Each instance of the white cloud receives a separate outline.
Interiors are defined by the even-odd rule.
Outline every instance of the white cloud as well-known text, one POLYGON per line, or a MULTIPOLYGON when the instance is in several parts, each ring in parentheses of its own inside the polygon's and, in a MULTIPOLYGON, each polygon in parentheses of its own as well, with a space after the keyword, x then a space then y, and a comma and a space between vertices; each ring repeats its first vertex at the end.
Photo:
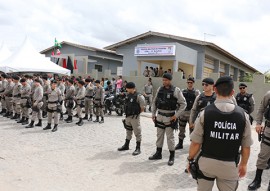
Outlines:
POLYGON ((4 40, 10 48, 14 49, 22 43, 26 35, 31 39, 38 50, 41 50, 53 45, 55 36, 60 41, 64 40, 92 46, 100 48, 150 30, 172 34, 202 40, 204 39, 204 33, 214 34, 215 36, 206 35, 206 40, 215 43, 233 54, 254 67, 263 72, 270 68, 269 46, 270 42, 269 33, 270 35, 270 12, 266 9, 270 6, 270 2, 266 0, 255 1, 247 0, 226 0, 206 1, 196 0, 191 1, 185 0, 172 0, 168 1, 154 0, 145 1, 141 0, 134 1, 128 0, 124 1, 116 0, 86 0, 33 1, 29 0, 19 1, 20 0, 6 1, 0 0, 0 42, 4 40))

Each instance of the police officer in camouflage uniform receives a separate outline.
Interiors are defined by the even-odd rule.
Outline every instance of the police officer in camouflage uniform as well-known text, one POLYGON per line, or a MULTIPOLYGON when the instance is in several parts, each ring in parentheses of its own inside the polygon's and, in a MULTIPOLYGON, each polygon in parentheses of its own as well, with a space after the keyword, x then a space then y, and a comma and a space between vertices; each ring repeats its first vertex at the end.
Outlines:
POLYGON ((22 85, 20 92, 21 96, 20 103, 22 112, 22 116, 21 120, 16 123, 22 123, 22 125, 25 125, 29 123, 29 108, 31 108, 31 100, 30 95, 31 97, 31 87, 26 81, 26 79, 22 78, 20 81, 22 85))
POLYGON ((6 105, 7 111, 5 115, 4 116, 4 117, 11 118, 13 115, 13 111, 12 96, 14 84, 12 80, 11 76, 8 76, 6 77, 8 82, 4 92, 3 94, 5 98, 6 105))
MULTIPOLYGON (((149 106, 149 110, 151 113, 151 108, 153 96, 153 88, 151 80, 150 79, 152 78, 149 78, 148 83, 144 86, 143 91, 143 96, 145 97, 145 101, 146 100, 148 100, 149 106)), ((147 105, 147 101, 146 102, 147 105)))
POLYGON ((16 121, 20 119, 21 111, 20 101, 21 93, 20 95, 21 86, 22 86, 19 81, 20 80, 19 76, 15 75, 13 77, 14 85, 12 95, 13 96, 12 99, 13 104, 14 116, 10 119, 15 119, 16 121))
POLYGON ((43 105, 41 109, 42 111, 42 117, 45 118, 47 117, 47 106, 48 94, 51 90, 50 83, 50 81, 49 81, 47 76, 43 76, 42 78, 44 86, 43 84, 43 105))
POLYGON ((32 128, 34 127, 34 123, 36 118, 39 120, 37 124, 35 124, 35 126, 40 126, 41 128, 42 124, 41 108, 43 104, 43 89, 40 83, 41 83, 39 79, 35 79, 34 84, 35 82, 35 89, 32 100, 33 100, 32 109, 32 116, 30 124, 25 127, 26 128, 32 128))
MULTIPOLYGON (((201 111, 196 120, 194 130, 190 137, 192 142, 190 146, 188 159, 192 164, 197 155, 197 186, 197 191, 211 191, 213 187, 215 180, 218 188, 221 191, 235 191, 238 186, 239 177, 241 178, 245 176, 247 171, 247 167, 250 151, 250 147, 253 142, 251 136, 251 127, 248 114, 240 107, 235 105, 231 99, 231 97, 234 92, 233 88, 234 84, 232 78, 227 76, 218 78, 215 85, 215 90, 217 97, 214 103, 207 106, 201 111), (239 163, 239 149, 241 146, 241 159, 239 163)), ((190 169, 189 164, 187 169, 190 169)))
POLYGON ((79 120, 76 124, 79 126, 82 126, 84 124, 81 114, 82 116, 82 108, 84 107, 85 91, 85 86, 84 88, 85 83, 81 80, 78 82, 78 86, 79 88, 75 97, 75 101, 77 102, 77 113, 79 120))
POLYGON ((94 89, 94 85, 92 83, 92 79, 88 78, 86 79, 85 80, 86 85, 85 96, 85 101, 84 99, 85 107, 85 115, 83 119, 83 120, 87 120, 92 121, 93 111, 93 105, 94 89), (89 120, 88 117, 89 113, 90 115, 89 120))
MULTIPOLYGON (((199 95, 200 95, 200 91, 195 89, 194 86, 195 80, 193 77, 189 77, 187 80, 187 88, 182 90, 183 95, 185 98, 187 103, 187 107, 186 107, 184 112, 182 112, 179 118, 179 133, 178 138, 179 136, 179 142, 176 146, 175 149, 183 149, 183 141, 186 136, 185 137, 185 133, 186 125, 189 120, 190 116, 190 112, 196 97, 199 95)), ((191 128, 189 132, 191 133, 191 128)))
POLYGON ((63 120, 63 103, 65 91, 65 86, 62 78, 59 77, 57 80, 57 87, 60 91, 61 92, 60 107, 59 105, 60 112, 60 116, 59 120, 63 120))
POLYGON ((129 144, 132 137, 133 131, 136 138, 136 148, 134 152, 132 153, 134 156, 140 154, 141 152, 140 147, 141 149, 141 134, 140 117, 140 113, 144 111, 145 104, 145 100, 143 96, 135 91, 135 84, 132 82, 128 82, 126 85, 126 89, 128 93, 127 95, 125 107, 125 111, 126 117, 124 121, 123 119, 124 126, 126 130, 126 138, 125 143, 122 147, 118 148, 118 151, 122 151, 129 150, 129 144))
POLYGON ((48 118, 48 122, 47 126, 42 130, 46 130, 51 129, 52 119, 53 117, 54 119, 54 128, 52 129, 52 133, 53 132, 57 131, 57 129, 59 122, 59 114, 61 110, 60 109, 60 103, 62 99, 61 96, 62 96, 61 93, 60 89, 57 86, 57 82, 56 80, 52 80, 51 83, 51 87, 48 93, 48 101, 47 106, 48 118))
POLYGON ((6 88, 8 81, 7 83, 6 77, 7 75, 6 74, 2 74, 1 77, 1 83, 2 81, 0 88, 0 94, 1 100, 2 112, 1 110, 0 114, 3 115, 7 112, 6 107, 6 103, 5 98, 3 94, 6 88))
MULTIPOLYGON (((264 168, 265 170, 269 166, 270 150, 270 91, 268 91, 264 96, 262 101, 261 102, 257 113, 256 120, 256 132, 259 134, 263 133, 263 137, 261 142, 261 146, 260 153, 258 154, 257 165, 256 163, 257 168, 255 177, 253 181, 248 187, 249 190, 255 190, 261 186, 261 178, 264 168), (265 117, 265 127, 262 126, 263 117, 265 117)), ((268 191, 270 191, 270 179, 269 182, 268 191)))
POLYGON ((98 80, 95 81, 96 87, 94 90, 95 94, 94 101, 94 109, 96 117, 96 120, 94 122, 104 123, 104 113, 103 109, 104 105, 104 90, 102 86, 100 85, 100 81, 98 80), (101 118, 100 122, 99 120, 99 115, 101 118))
POLYGON ((66 81, 67 85, 66 90, 65 100, 65 104, 68 116, 69 117, 64 120, 68 123, 72 123, 73 114, 74 100, 75 92, 75 88, 73 84, 73 80, 70 79, 66 81))
POLYGON ((175 150, 174 130, 178 128, 178 124, 177 120, 186 107, 186 102, 181 91, 178 87, 174 87, 171 83, 172 75, 166 72, 163 76, 163 86, 158 89, 153 101, 152 108, 153 109, 152 114, 152 118, 157 128, 157 139, 156 144, 157 148, 156 152, 153 156, 149 157, 149 160, 155 160, 162 159, 162 150, 164 138, 165 133, 167 137, 167 142, 170 153, 168 164, 170 166, 174 164, 175 150))

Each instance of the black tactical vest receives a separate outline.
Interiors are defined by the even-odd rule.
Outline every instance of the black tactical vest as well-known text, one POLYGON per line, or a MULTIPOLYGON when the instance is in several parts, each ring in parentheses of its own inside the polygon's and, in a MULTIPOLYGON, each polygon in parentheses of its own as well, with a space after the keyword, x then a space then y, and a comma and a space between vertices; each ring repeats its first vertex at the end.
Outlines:
POLYGON ((128 94, 126 98, 125 111, 126 116, 129 117, 127 116, 139 115, 141 111, 141 109, 140 105, 137 101, 137 99, 138 93, 136 92, 133 94, 128 94))
POLYGON ((235 106, 235 109, 231 112, 223 112, 218 109, 215 104, 211 104, 205 108, 204 121, 204 134, 202 148, 202 154, 207 157, 212 158, 219 160, 230 161, 234 161, 237 156, 241 143, 246 122, 245 117, 245 113, 243 109, 239 106, 235 106))
POLYGON ((187 104, 185 111, 187 111, 191 110, 192 107, 195 99, 196 97, 195 93, 195 89, 189 90, 188 89, 184 89, 183 92, 183 96, 185 97, 187 104))
POLYGON ((198 106, 199 110, 201 110, 206 107, 206 106, 211 104, 214 103, 215 99, 216 101, 216 94, 214 93, 210 96, 205 96, 205 94, 203 93, 201 94, 200 95, 198 101, 198 106))
POLYGON ((157 93, 156 105, 158 109, 167 110, 176 110, 177 108, 177 98, 174 97, 174 95, 175 87, 172 86, 168 89, 167 89, 163 87, 160 88, 158 94, 157 93))
POLYGON ((244 109, 249 115, 251 107, 249 100, 251 98, 252 94, 249 94, 241 95, 239 92, 236 96, 237 105, 244 109))

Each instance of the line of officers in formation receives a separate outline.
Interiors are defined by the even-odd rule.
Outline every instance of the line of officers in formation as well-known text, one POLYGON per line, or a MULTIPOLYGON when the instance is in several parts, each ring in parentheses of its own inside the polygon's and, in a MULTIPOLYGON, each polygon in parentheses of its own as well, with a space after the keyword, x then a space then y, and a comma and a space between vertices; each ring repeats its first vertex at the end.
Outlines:
MULTIPOLYGON (((162 77, 163 85, 158 88, 154 97, 151 79, 145 86, 142 93, 136 92, 136 88, 133 82, 126 83, 125 116, 123 122, 126 132, 126 139, 124 145, 117 149, 121 151, 129 150, 129 146, 133 132, 136 138, 136 147, 133 155, 141 154, 141 138, 140 113, 146 109, 146 99, 152 114, 152 119, 157 129, 156 151, 148 160, 161 160, 165 133, 167 138, 167 143, 170 154, 168 162, 169 167, 174 164, 175 150, 183 148, 183 141, 185 137, 186 124, 188 123, 191 142, 189 151, 187 171, 192 171, 191 164, 195 163, 197 167, 196 172, 196 177, 198 185, 198 190, 212 190, 215 179, 219 190, 236 190, 238 185, 238 179, 246 174, 250 148, 253 142, 251 138, 251 126, 253 119, 250 114, 254 111, 255 102, 252 94, 247 93, 247 85, 241 82, 239 86, 239 93, 234 97, 234 84, 231 77, 220 77, 215 83, 213 79, 207 78, 202 80, 203 93, 194 88, 195 79, 191 77, 187 79, 187 88, 181 90, 171 84, 172 74, 166 73, 162 77), (175 146, 174 133, 179 128, 179 143, 175 146)), ((104 89, 100 85, 100 81, 96 79, 94 87, 92 79, 76 80, 75 85, 72 79, 58 79, 49 81, 47 76, 34 76, 32 82, 27 74, 23 77, 1 74, 0 92, 2 108, 1 115, 13 119, 29 128, 33 128, 36 117, 39 122, 34 126, 42 126, 42 118, 48 117, 48 123, 44 130, 51 129, 52 120, 54 120, 53 132, 57 130, 59 119, 63 121, 63 105, 65 105, 68 117, 64 120, 70 124, 73 120, 73 109, 75 103, 79 120, 76 124, 80 126, 87 120, 91 121, 94 113, 97 119, 93 122, 104 123, 103 109, 104 105, 104 89), (85 115, 82 119, 82 110, 85 106, 85 115), (32 114, 31 120, 29 114, 31 110, 32 114)), ((261 103, 256 116, 256 130, 258 134, 263 134, 260 152, 258 156, 256 176, 253 182, 248 186, 249 190, 255 190, 260 187, 263 170, 269 168, 270 148, 270 90, 264 97, 261 103), (263 117, 265 117, 265 127, 262 126, 263 117)))

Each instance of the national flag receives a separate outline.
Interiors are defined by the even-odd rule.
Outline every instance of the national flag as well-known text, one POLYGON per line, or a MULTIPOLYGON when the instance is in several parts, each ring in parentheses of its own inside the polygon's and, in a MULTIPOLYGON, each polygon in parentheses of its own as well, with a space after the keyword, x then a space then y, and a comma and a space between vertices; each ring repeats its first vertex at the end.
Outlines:
POLYGON ((74 69, 77 69, 77 60, 74 60, 74 69))
POLYGON ((54 47, 57 48, 62 48, 61 44, 59 43, 58 42, 56 38, 55 37, 55 42, 54 47))
POLYGON ((67 68, 67 66, 66 59, 63 59, 63 68, 67 68))
POLYGON ((56 51, 57 56, 58 55, 62 54, 61 53, 61 52, 58 48, 56 51))

